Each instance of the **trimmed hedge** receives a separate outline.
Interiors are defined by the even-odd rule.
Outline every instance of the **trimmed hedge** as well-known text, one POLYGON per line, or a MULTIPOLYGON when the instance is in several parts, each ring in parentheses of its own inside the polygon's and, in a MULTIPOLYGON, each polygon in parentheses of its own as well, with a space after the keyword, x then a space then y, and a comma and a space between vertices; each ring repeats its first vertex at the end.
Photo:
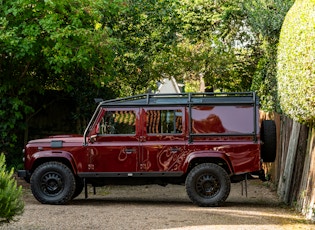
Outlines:
POLYGON ((281 31, 278 49, 278 61, 277 70, 278 90, 280 105, 284 113, 291 117, 293 119, 302 123, 310 124, 315 121, 315 0, 297 0, 287 14, 284 21, 281 31))

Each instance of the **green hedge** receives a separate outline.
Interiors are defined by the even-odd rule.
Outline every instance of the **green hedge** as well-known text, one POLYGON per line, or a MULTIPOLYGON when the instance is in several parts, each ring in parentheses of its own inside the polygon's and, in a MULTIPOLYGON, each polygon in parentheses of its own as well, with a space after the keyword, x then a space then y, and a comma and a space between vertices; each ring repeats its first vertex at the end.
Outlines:
POLYGON ((315 121, 315 0, 297 0, 287 14, 281 30, 278 51, 278 63, 277 70, 278 90, 280 105, 284 113, 296 120, 300 122, 310 124, 315 121))
POLYGON ((0 154, 0 225, 11 221, 14 220, 14 216, 23 214, 24 208, 24 203, 22 199, 22 188, 21 186, 17 186, 17 182, 16 181, 13 177, 13 167, 10 172, 7 172, 6 167, 5 160, 5 156, 4 154, 0 154))

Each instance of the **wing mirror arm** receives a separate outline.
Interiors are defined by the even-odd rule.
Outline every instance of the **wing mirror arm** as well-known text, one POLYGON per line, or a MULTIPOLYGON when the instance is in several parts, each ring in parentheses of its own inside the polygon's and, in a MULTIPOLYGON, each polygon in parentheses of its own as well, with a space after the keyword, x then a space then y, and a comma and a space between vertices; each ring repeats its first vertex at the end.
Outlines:
POLYGON ((89 142, 93 144, 96 140, 97 136, 98 135, 93 135, 89 137, 89 142))

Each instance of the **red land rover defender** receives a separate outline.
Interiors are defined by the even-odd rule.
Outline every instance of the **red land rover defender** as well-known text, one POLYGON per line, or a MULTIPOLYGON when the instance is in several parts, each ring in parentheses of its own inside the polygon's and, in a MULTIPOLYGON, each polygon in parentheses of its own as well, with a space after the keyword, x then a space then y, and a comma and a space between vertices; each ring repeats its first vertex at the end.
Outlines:
POLYGON ((230 184, 244 180, 249 175, 255 175, 264 178, 264 173, 262 169, 262 162, 274 162, 276 149, 275 124, 271 121, 259 122, 259 101, 254 92, 246 93, 193 93, 171 94, 147 94, 100 102, 83 135, 62 135, 30 141, 25 147, 25 170, 21 170, 17 173, 31 184, 31 190, 36 199, 42 203, 53 204, 64 204, 79 195, 84 188, 87 198, 87 184, 94 186, 99 186, 119 184, 130 185, 157 184, 161 185, 174 184, 181 184, 185 185, 187 193, 194 204, 201 206, 218 206, 226 200, 230 192, 230 184))

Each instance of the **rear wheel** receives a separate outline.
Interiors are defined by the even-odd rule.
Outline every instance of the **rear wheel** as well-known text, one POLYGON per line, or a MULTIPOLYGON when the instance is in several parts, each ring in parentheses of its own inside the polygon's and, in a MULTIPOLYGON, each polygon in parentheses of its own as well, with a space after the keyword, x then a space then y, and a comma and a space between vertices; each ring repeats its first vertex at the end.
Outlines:
POLYGON ((39 202, 46 204, 62 204, 66 203, 71 200, 75 191, 76 185, 75 178, 71 170, 65 165, 61 163, 57 162, 47 162, 37 167, 31 177, 31 189, 34 196, 39 202))
POLYGON ((226 171, 221 167, 215 164, 209 163, 203 163, 193 168, 188 175, 186 179, 186 190, 189 197, 193 203, 199 206, 218 206, 222 204, 227 198, 230 192, 230 188, 231 184, 230 179, 226 171))

